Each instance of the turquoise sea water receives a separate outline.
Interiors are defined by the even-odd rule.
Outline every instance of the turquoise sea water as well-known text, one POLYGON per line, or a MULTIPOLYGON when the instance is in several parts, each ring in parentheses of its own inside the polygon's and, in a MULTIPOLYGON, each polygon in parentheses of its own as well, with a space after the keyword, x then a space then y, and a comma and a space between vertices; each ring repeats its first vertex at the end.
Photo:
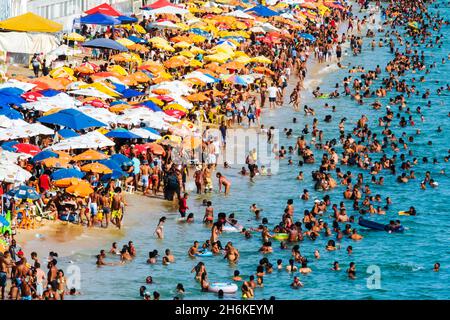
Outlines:
MULTIPOLYGON (((300 243, 301 253, 308 257, 311 274, 300 277, 305 287, 293 291, 289 286, 294 275, 283 270, 264 276, 264 288, 255 289, 255 299, 274 297, 281 299, 450 299, 450 255, 449 242, 450 212, 447 201, 450 197, 450 182, 448 177, 438 173, 442 169, 449 170, 449 165, 442 160, 450 146, 448 142, 449 116, 448 91, 437 97, 436 88, 447 85, 450 66, 447 55, 450 51, 447 26, 441 30, 445 40, 442 48, 424 48, 427 64, 436 62, 437 66, 426 76, 426 83, 415 83, 420 92, 430 89, 432 106, 428 108, 420 97, 411 97, 407 102, 412 111, 416 127, 399 128, 398 121, 393 121, 393 129, 396 133, 405 132, 409 135, 420 129, 421 133, 410 146, 419 160, 426 155, 429 159, 438 158, 439 164, 420 164, 413 168, 418 179, 402 185, 395 182, 395 177, 383 172, 385 186, 370 185, 373 194, 381 194, 382 198, 391 197, 393 204, 385 216, 375 216, 370 218, 382 222, 400 218, 407 230, 402 234, 390 234, 358 228, 364 239, 358 243, 348 239, 341 240, 341 249, 334 252, 325 252, 326 237, 322 237, 315 241, 306 240, 300 243), (371 265, 377 265, 381 271, 381 289, 368 289, 366 268, 371 265), (420 181, 428 169, 439 185, 436 189, 420 190, 420 181), (345 271, 351 261, 356 263, 358 278, 354 281, 348 280, 345 271), (408 208, 414 205, 418 213, 416 217, 397 216, 397 212, 408 208), (330 271, 333 261, 340 261, 342 272, 330 271), (425 123, 414 111, 417 106, 422 106, 425 123), (438 274, 432 271, 434 262, 441 262, 441 270, 438 274), (350 244, 355 252, 349 257, 344 249, 350 244), (313 253, 318 248, 322 258, 314 259, 313 253), (437 125, 444 129, 441 133, 436 132, 437 125), (433 142, 432 146, 426 145, 429 140, 433 142), (443 57, 447 64, 440 64, 443 57)), ((176 224, 177 215, 172 212, 143 212, 142 223, 126 231, 126 237, 117 240, 120 245, 133 239, 139 255, 132 263, 121 266, 96 268, 94 255, 102 248, 77 253, 60 261, 61 266, 67 266, 70 259, 81 268, 81 289, 83 299, 140 299, 138 291, 143 284, 149 292, 158 291, 163 299, 173 299, 177 283, 182 283, 187 291, 184 299, 218 299, 214 293, 202 293, 190 270, 201 260, 187 257, 187 250, 194 240, 202 242, 210 238, 210 230, 200 222, 205 209, 199 205, 204 196, 196 197, 193 192, 189 204, 197 219, 193 225, 176 224), (146 264, 147 252, 156 248, 162 256, 166 248, 171 248, 177 262, 168 266, 146 264), (162 215, 169 217, 165 227, 166 240, 155 240, 152 234, 157 222, 162 215), (144 284, 147 275, 153 276, 154 285, 144 284)), ((271 228, 279 221, 288 198, 294 199, 296 219, 301 218, 303 210, 312 208, 312 200, 304 202, 298 198, 304 188, 310 189, 311 199, 324 197, 325 193, 314 191, 311 171, 317 169, 317 165, 291 166, 285 160, 280 163, 279 174, 269 177, 258 177, 254 183, 238 175, 239 165, 222 171, 232 182, 231 194, 227 196, 215 193, 206 197, 212 201, 216 212, 235 212, 236 217, 245 227, 257 227, 257 223, 248 209, 252 202, 264 209, 262 217, 268 217, 271 228), (295 178, 300 169, 304 172, 305 180, 299 183, 295 178)), ((346 130, 350 130, 363 113, 367 115, 373 128, 379 133, 377 120, 385 110, 374 110, 369 106, 373 99, 365 99, 365 105, 359 107, 347 97, 330 100, 314 100, 307 91, 303 96, 303 102, 315 108, 325 140, 337 138, 339 118, 347 117, 346 130), (336 114, 322 107, 326 101, 336 106, 336 114), (332 114, 334 120, 328 124, 322 121, 327 114, 332 114)), ((210 281, 229 282, 234 270, 239 269, 243 278, 256 273, 256 266, 263 256, 257 252, 261 242, 259 234, 247 241, 238 233, 222 233, 221 244, 231 241, 240 250, 241 258, 236 266, 230 265, 221 257, 204 258, 210 281)), ((313 117, 306 117, 286 106, 280 109, 263 113, 263 123, 268 127, 272 125, 279 129, 292 128, 294 132, 293 138, 280 137, 280 145, 292 146, 306 123, 312 124, 313 117), (292 123, 293 116, 299 120, 297 124, 292 123)), ((363 54, 356 57, 350 55, 344 56, 344 64, 360 65, 373 70, 378 64, 383 68, 392 57, 387 46, 370 51, 370 39, 365 39, 363 54)), ((348 70, 329 67, 325 63, 319 77, 322 91, 328 92, 347 75, 348 70)), ((267 256, 275 267, 277 258, 287 264, 291 251, 278 249, 278 241, 273 241, 274 253, 267 256)), ((332 203, 339 203, 342 199, 343 186, 326 193, 330 195, 332 203)), ((438 2, 441 16, 450 18, 450 8, 443 2, 438 2)), ((235 295, 230 295, 229 299, 240 299, 240 291, 235 295)), ((370 175, 364 171, 365 182, 369 183, 370 175)), ((409 73, 406 79, 423 75, 409 73)), ((382 100, 386 104, 395 93, 382 100)), ((315 150, 316 160, 323 154, 315 150)), ((349 168, 355 175, 361 170, 349 168)), ((346 201, 347 208, 351 208, 351 201, 346 201)), ((310 86, 316 85, 310 77, 310 86)), ((380 79, 387 75, 384 71, 380 79)))

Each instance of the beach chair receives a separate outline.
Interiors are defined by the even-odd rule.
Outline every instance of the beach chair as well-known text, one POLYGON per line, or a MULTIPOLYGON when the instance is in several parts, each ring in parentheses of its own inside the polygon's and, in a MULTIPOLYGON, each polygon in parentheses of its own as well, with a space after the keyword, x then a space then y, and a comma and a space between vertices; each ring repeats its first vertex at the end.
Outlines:
POLYGON ((37 219, 36 219, 38 222, 42 220, 43 219, 49 219, 50 221, 50 213, 53 212, 49 210, 45 211, 44 210, 44 205, 42 199, 39 199, 39 200, 35 202, 35 215, 37 219))
POLYGON ((133 194, 134 194, 134 185, 133 185, 129 184, 131 185, 127 185, 126 189, 126 193, 133 194))

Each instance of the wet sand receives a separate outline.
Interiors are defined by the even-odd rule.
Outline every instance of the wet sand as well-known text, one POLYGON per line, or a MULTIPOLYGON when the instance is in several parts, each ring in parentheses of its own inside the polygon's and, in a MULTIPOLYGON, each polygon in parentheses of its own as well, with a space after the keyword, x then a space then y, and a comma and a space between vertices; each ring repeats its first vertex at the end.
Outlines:
POLYGON ((52 221, 44 220, 38 228, 28 230, 18 229, 15 237, 19 245, 24 251, 27 257, 33 251, 37 252, 40 257, 46 257, 50 251, 55 251, 60 256, 70 256, 77 252, 102 247, 107 248, 112 242, 117 241, 127 236, 128 232, 143 219, 160 219, 160 212, 165 212, 173 206, 170 202, 167 202, 158 197, 151 197, 143 196, 138 193, 125 195, 127 205, 123 221, 123 228, 119 230, 114 225, 110 224, 109 228, 94 227, 90 228, 81 225, 60 221, 52 221))

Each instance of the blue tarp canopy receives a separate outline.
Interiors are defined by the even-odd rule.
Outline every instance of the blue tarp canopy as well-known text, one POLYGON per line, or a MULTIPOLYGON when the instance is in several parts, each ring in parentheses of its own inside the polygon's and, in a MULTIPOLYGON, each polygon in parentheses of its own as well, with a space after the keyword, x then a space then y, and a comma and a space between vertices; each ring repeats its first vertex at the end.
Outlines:
POLYGON ((86 115, 76 109, 65 109, 47 116, 44 116, 37 119, 39 122, 57 125, 63 126, 71 129, 78 130, 94 127, 102 127, 107 126, 106 124, 86 115))
POLYGON ((118 18, 117 18, 107 15, 99 13, 96 13, 89 15, 80 18, 80 23, 83 24, 87 24, 106 25, 117 25, 122 24, 122 21, 118 18))
POLYGON ((85 174, 82 172, 78 170, 74 169, 60 169, 56 171, 51 175, 52 180, 58 180, 68 178, 79 178, 79 179, 83 178, 85 174))
POLYGON ((82 46, 87 47, 96 48, 109 49, 121 51, 128 51, 128 49, 124 46, 117 42, 113 40, 104 38, 98 38, 84 43, 83 42, 82 46))
POLYGON ((65 139, 75 137, 80 135, 74 131, 70 129, 62 129, 57 132, 58 136, 59 135, 63 138, 65 139))
POLYGON ((123 128, 119 128, 117 129, 112 130, 105 134, 106 137, 113 138, 132 139, 136 139, 143 138, 123 128))
POLYGON ((278 16, 279 14, 279 13, 267 7, 262 5, 259 5, 246 10, 245 11, 245 12, 259 16, 263 17, 267 17, 278 16))
POLYGON ((138 19, 134 17, 126 16, 122 15, 117 18, 118 19, 123 23, 121 24, 133 23, 138 21, 138 19))

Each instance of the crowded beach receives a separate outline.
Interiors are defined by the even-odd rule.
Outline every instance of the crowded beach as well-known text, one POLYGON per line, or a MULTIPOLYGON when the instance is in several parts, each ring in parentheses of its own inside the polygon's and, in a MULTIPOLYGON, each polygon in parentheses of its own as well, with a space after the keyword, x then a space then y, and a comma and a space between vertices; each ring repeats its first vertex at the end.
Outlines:
MULTIPOLYGON (((60 45, 53 52, 32 54, 29 66, 6 74, 0 86, 0 191, 2 198, 0 253, 0 298, 15 300, 63 300, 67 295, 84 297, 77 288, 69 287, 54 248, 46 247, 48 258, 22 250, 21 233, 37 234, 48 225, 75 226, 85 232, 95 229, 98 237, 112 229, 121 231, 127 225, 127 208, 145 197, 164 203, 182 224, 203 224, 208 231, 208 239, 193 239, 188 232, 184 235, 192 245, 186 248, 184 256, 175 256, 168 248, 161 259, 157 250, 148 247, 148 254, 137 251, 134 243, 117 237, 110 249, 98 248, 99 253, 91 259, 100 271, 140 259, 151 265, 170 265, 182 259, 191 261, 199 291, 223 297, 231 294, 243 299, 259 299, 258 293, 277 271, 293 274, 291 290, 304 288, 301 278, 313 272, 309 264, 326 252, 344 249, 351 259, 353 245, 341 248, 341 240, 364 241, 363 228, 394 234, 408 233, 402 220, 419 215, 412 200, 404 205, 404 209, 380 223, 372 220, 373 216, 388 216, 392 202, 388 194, 372 194, 371 186, 383 186, 385 177, 393 174, 398 185, 409 184, 413 190, 438 188, 443 171, 426 172, 424 176, 416 176, 414 167, 424 163, 448 162, 448 153, 439 158, 419 158, 414 152, 414 135, 408 135, 401 130, 424 120, 420 107, 408 106, 408 97, 420 94, 426 106, 431 91, 417 91, 414 81, 425 81, 429 64, 420 52, 420 46, 441 46, 443 40, 435 34, 449 21, 428 14, 426 0, 404 0, 388 3, 373 2, 283 1, 260 3, 223 0, 212 2, 160 0, 142 7, 140 13, 127 16, 106 3, 82 13, 72 32, 62 33, 62 26, 33 14, 0 22, 0 30, 16 30, 18 24, 32 21, 48 27, 48 32, 60 32, 60 45), (214 205, 207 195, 216 194, 226 197, 233 193, 233 184, 227 176, 228 167, 239 170, 240 180, 255 182, 274 173, 275 169, 262 164, 255 149, 249 150, 237 165, 223 160, 229 132, 236 128, 250 129, 268 138, 274 160, 292 165, 291 176, 301 184, 287 202, 280 203, 279 221, 269 223, 264 209, 248 202, 253 227, 246 227, 246 221, 214 205), (316 104, 303 104, 306 75, 312 63, 322 65, 334 63, 341 69, 348 68, 348 76, 330 92, 323 92, 319 86, 311 89, 316 104), (274 128, 265 125, 265 115, 278 112, 282 108, 292 108, 293 126, 301 117, 307 121, 301 135, 292 137, 292 145, 273 144, 275 130, 291 138, 293 129, 274 128), (390 52, 392 58, 388 64, 372 70, 344 64, 344 51, 349 51, 348 59, 381 48, 390 52), (240 248, 246 239, 261 238, 260 261, 253 261, 255 273, 244 278, 239 272, 240 248), (218 256, 236 269, 227 282, 213 282, 208 277, 208 258, 218 256), (357 123, 349 123, 332 105, 334 99, 347 99, 349 104, 361 106, 361 115, 357 123), (313 166, 313 185, 304 184, 303 166, 313 166), (318 245, 312 256, 302 254, 302 243, 312 241, 318 245), (334 120, 335 136, 324 136, 322 127, 334 120), (330 114, 323 120, 317 120, 315 108, 329 108, 330 114), (192 212, 193 202, 203 195, 202 212, 192 212), (385 18, 376 31, 372 29, 375 12, 385 18), (362 108, 378 110, 379 119, 369 119, 362 108), (294 207, 294 198, 310 208, 302 212, 294 207), (272 260, 270 254, 282 250, 286 259, 272 260), (331 199, 327 191, 342 190, 342 197, 331 199), (221 242, 222 233, 233 233, 233 241, 221 242), (411 72, 418 73, 411 83, 401 78, 411 72), (308 188, 322 193, 322 198, 311 198, 308 188), (385 39, 375 40, 374 32, 385 32, 385 39), (388 107, 377 99, 390 98, 388 107)), ((137 296, 144 300, 189 299, 182 283, 175 285, 175 296, 161 296, 152 276, 147 276, 145 286, 136 285, 137 296)), ((168 218, 147 208, 159 221, 147 235, 166 243, 170 230, 163 229, 168 218)), ((357 260, 342 267, 349 281, 357 279, 357 260)), ((428 261, 431 271, 440 272, 440 262, 428 261)), ((338 261, 330 261, 330 269, 337 272, 342 269, 338 261)), ((436 93, 450 90, 448 83, 436 93)))

